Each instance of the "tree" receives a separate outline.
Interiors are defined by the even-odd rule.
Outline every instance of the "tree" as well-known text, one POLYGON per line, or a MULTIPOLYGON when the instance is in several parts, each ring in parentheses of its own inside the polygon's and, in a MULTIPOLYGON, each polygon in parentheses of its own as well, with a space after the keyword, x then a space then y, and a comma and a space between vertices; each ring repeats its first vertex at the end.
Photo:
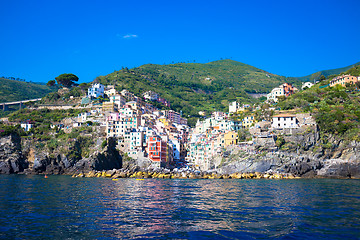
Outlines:
POLYGON ((323 75, 320 76, 320 81, 326 80, 326 77, 323 75))
POLYGON ((250 133, 248 129, 243 129, 245 128, 241 129, 238 132, 238 142, 243 142, 249 139, 250 138, 251 140, 251 136, 250 133))
POLYGON ((64 73, 65 74, 62 74, 55 78, 58 84, 63 86, 66 87, 70 87, 75 84, 74 83, 74 82, 79 80, 79 79, 76 75, 72 74, 68 74, 64 73))
POLYGON ((90 86, 89 84, 85 83, 81 83, 79 86, 81 89, 86 91, 90 86))
POLYGON ((56 81, 55 83, 55 80, 52 80, 48 81, 46 85, 50 87, 55 85, 56 81))
POLYGON ((275 145, 279 148, 280 148, 285 144, 285 140, 284 137, 279 135, 279 137, 278 135, 275 143, 275 145))

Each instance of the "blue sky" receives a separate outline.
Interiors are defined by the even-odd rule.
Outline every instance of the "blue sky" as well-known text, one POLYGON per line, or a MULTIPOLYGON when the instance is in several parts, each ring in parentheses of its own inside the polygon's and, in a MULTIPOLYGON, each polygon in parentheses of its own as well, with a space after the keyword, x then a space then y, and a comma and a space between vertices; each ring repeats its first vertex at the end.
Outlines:
POLYGON ((105 75, 125 67, 131 68, 149 63, 160 64, 176 62, 195 62, 203 63, 228 58, 248 64, 276 74, 287 76, 303 76, 321 70, 343 67, 360 61, 360 22, 359 18, 360 0, 329 0, 323 1, 293 0, 279 1, 275 0, 193 1, 120 1, 78 1, 74 0, 46 1, 0 0, 0 54, 0 76, 13 76, 36 82, 46 82, 63 73, 74 73, 80 78, 80 82, 90 82, 100 75, 105 75))

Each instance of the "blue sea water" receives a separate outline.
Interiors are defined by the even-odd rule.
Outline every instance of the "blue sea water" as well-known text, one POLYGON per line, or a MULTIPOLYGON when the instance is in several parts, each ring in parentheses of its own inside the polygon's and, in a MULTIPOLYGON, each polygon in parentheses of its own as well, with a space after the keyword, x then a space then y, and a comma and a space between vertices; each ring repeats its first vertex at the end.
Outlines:
POLYGON ((42 176, 0 175, 0 239, 7 239, 360 239, 360 180, 317 179, 307 180, 197 180, 147 179, 140 181, 133 179, 120 179, 116 181, 99 178, 72 178, 68 176, 50 176, 46 179, 42 176))

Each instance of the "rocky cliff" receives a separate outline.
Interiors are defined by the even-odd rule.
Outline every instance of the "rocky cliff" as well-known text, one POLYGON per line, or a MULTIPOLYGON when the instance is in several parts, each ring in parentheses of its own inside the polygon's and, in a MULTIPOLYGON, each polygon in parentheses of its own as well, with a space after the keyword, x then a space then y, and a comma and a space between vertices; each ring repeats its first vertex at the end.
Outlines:
POLYGON ((57 152, 49 152, 44 149, 38 150, 31 141, 23 140, 16 134, 12 134, 12 135, 0 138, 0 173, 7 174, 15 173, 38 174, 72 174, 81 171, 90 171, 94 170, 98 171, 114 169, 120 169, 122 166, 122 157, 116 147, 116 142, 114 138, 109 138, 106 145, 103 149, 94 151, 88 158, 73 158, 69 157, 69 152, 65 153, 57 152))
POLYGON ((288 134, 284 134, 281 136, 284 140, 280 149, 275 151, 270 149, 276 149, 276 139, 257 139, 255 144, 250 148, 243 149, 236 146, 229 146, 223 155, 213 158, 210 163, 211 169, 215 169, 222 174, 229 174, 237 172, 271 172, 290 173, 296 176, 314 178, 312 177, 335 178, 360 178, 360 142, 353 141, 349 143, 335 136, 328 136, 321 138, 318 130, 314 128, 308 129, 288 134))
POLYGON ((24 158, 21 151, 21 138, 16 134, 11 134, 11 135, 4 137, 0 138, 0 173, 4 173, 6 174, 23 172, 28 166, 27 162, 24 158))

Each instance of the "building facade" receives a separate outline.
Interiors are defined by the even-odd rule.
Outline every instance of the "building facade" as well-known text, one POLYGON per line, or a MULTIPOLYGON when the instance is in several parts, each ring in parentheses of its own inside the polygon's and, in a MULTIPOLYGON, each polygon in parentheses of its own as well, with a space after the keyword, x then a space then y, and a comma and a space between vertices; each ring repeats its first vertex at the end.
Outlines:
POLYGON ((343 75, 336 77, 331 80, 330 83, 330 87, 332 87, 339 84, 344 87, 346 87, 346 84, 354 84, 358 82, 359 80, 359 78, 354 76, 348 75, 343 75))
POLYGON ((93 98, 97 98, 104 95, 104 85, 103 85, 99 83, 96 83, 92 85, 93 86, 88 89, 88 97, 93 98))
POLYGON ((298 121, 296 117, 296 115, 286 114, 281 114, 273 116, 272 128, 274 129, 281 128, 295 128, 299 127, 298 125, 298 121))

